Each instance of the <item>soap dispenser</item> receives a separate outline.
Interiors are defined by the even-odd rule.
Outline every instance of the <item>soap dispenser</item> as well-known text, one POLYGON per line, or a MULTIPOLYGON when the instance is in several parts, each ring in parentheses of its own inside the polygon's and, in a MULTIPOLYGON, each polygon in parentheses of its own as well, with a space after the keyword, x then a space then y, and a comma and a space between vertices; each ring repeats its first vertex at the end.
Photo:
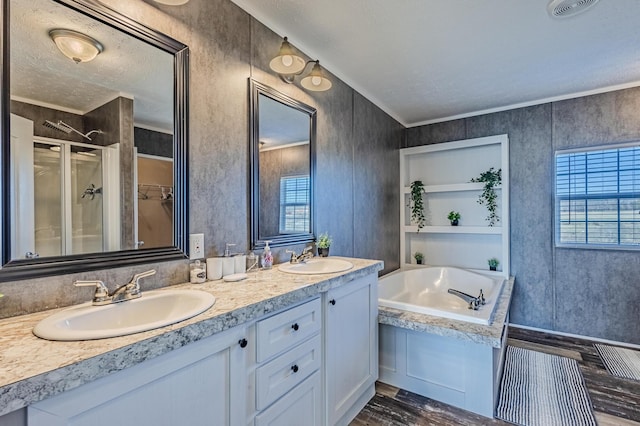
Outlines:
POLYGON ((265 241, 265 246, 262 258, 262 265, 263 269, 271 269, 271 268, 273 264, 273 256, 270 249, 269 244, 272 241, 265 241))

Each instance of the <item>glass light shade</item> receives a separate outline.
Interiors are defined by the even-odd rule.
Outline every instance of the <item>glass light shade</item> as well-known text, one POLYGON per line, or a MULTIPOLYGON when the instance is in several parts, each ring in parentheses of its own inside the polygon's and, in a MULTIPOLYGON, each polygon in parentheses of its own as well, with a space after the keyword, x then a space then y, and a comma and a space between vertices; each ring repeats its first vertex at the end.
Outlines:
POLYGON ((185 4, 190 0, 153 0, 156 1, 158 3, 169 5, 181 5, 185 4))
POLYGON ((75 31, 62 29, 54 29, 48 33, 58 48, 63 54, 77 63, 92 61, 96 56, 104 50, 102 44, 96 40, 84 34, 75 31))
POLYGON ((272 70, 279 74, 287 75, 300 73, 305 68, 306 64, 304 59, 296 54, 287 39, 285 36, 277 56, 271 60, 269 65, 272 70))
POLYGON ((312 91, 326 91, 332 87, 332 82, 323 76, 322 68, 319 64, 319 61, 316 61, 311 72, 305 77, 301 81, 301 85, 306 89, 312 91))

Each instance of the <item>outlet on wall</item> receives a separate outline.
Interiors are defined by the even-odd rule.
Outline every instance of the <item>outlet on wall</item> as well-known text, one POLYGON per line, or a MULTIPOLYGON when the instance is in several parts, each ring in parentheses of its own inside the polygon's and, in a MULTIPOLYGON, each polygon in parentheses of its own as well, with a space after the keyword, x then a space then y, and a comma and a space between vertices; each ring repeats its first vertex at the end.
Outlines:
POLYGON ((198 234, 190 234, 189 244, 190 242, 189 257, 191 259, 202 259, 205 257, 204 252, 204 236, 203 232, 198 234))

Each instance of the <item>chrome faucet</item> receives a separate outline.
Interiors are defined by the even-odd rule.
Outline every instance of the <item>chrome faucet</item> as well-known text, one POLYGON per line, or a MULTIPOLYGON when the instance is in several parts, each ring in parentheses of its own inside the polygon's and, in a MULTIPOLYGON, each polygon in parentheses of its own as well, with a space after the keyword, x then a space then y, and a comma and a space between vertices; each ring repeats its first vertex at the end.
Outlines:
POLYGON ((109 291, 103 281, 97 280, 78 280, 73 283, 76 286, 95 286, 96 288, 92 302, 93 305, 98 306, 121 302, 141 297, 140 279, 154 275, 156 272, 154 269, 136 274, 132 277, 131 281, 117 288, 111 293, 109 291))
POLYGON ((485 300, 484 295, 482 290, 480 290, 480 294, 478 297, 474 297, 466 293, 451 288, 448 289, 448 293, 456 296, 462 298, 465 302, 469 303, 468 309, 478 310, 479 306, 485 304, 485 300))
POLYGON ((303 262, 314 257, 313 251, 313 246, 309 246, 304 248, 300 255, 296 255, 295 251, 293 250, 288 250, 284 251, 288 254, 291 254, 290 261, 291 264, 295 264, 303 262))

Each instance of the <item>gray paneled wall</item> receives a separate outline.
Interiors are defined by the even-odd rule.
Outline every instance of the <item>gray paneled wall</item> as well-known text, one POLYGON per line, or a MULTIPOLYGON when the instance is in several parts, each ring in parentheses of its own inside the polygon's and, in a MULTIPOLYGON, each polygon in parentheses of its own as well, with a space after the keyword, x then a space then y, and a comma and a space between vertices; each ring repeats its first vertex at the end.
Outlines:
POLYGON ((640 87, 613 92, 407 129, 406 146, 414 146, 505 133, 509 135, 510 144, 511 226, 511 270, 516 280, 511 316, 511 323, 632 343, 640 344, 640 328, 637 324, 640 313, 640 253, 632 251, 555 248, 553 238, 554 216, 554 150, 640 140, 640 87))
MULTIPOLYGON (((168 6, 144 0, 102 0, 107 5, 190 46, 190 101, 189 179, 190 231, 205 233, 206 256, 220 255, 226 242, 235 243, 238 250, 248 250, 248 214, 249 140, 248 81, 250 77, 317 108, 317 178, 316 182, 317 230, 334 235, 333 255, 374 257, 385 261, 385 272, 398 267, 399 214, 398 209, 398 149, 402 139, 402 126, 344 83, 332 76, 333 88, 327 92, 312 93, 284 83, 268 69, 268 63, 279 49, 281 38, 228 0, 193 0, 182 6, 168 6)), ((175 262, 0 284, 0 292, 4 294, 0 318, 89 300, 91 295, 71 286, 72 279, 103 279, 111 286, 125 282, 131 274, 152 266, 160 270, 152 286, 173 284, 188 281, 187 260, 175 262)), ((285 260, 284 247, 274 251, 278 260, 285 260)))

